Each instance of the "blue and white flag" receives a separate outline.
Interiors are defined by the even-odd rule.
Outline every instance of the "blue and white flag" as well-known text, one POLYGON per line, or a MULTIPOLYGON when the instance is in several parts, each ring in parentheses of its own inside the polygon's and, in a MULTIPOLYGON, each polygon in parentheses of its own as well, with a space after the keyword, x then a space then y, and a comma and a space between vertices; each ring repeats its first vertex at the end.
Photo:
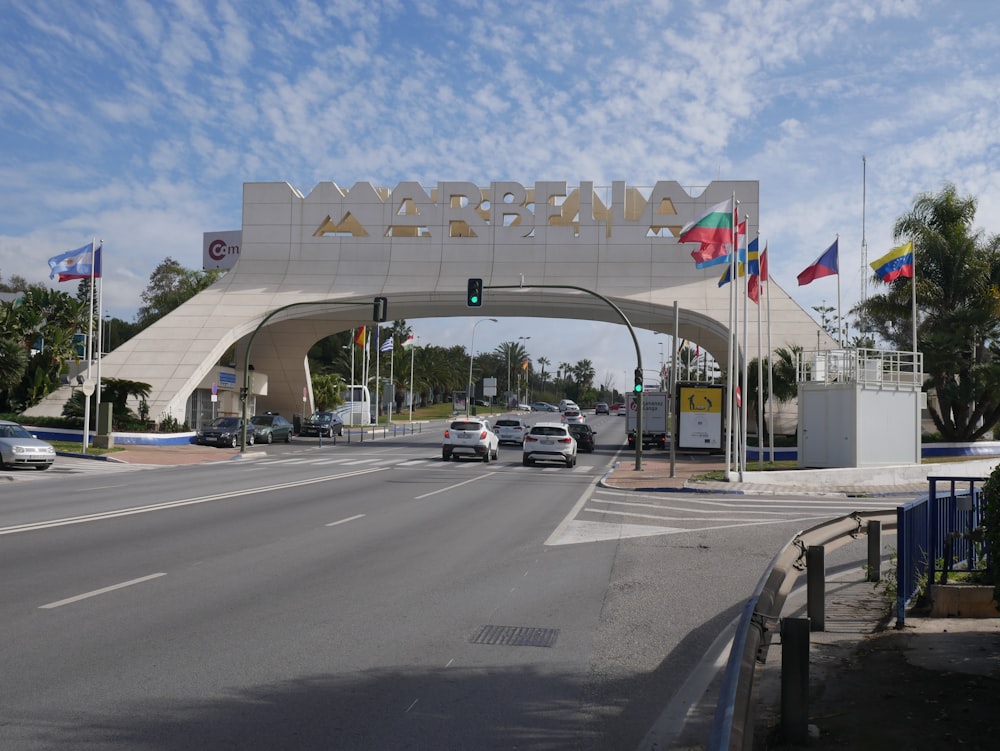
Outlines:
POLYGON ((62 282, 76 279, 101 278, 101 263, 102 245, 98 245, 95 251, 93 241, 77 249, 62 254, 49 259, 48 264, 50 268, 50 280, 58 276, 58 281, 62 282))
POLYGON ((382 352, 388 352, 394 350, 393 340, 391 336, 380 346, 379 351, 382 352))

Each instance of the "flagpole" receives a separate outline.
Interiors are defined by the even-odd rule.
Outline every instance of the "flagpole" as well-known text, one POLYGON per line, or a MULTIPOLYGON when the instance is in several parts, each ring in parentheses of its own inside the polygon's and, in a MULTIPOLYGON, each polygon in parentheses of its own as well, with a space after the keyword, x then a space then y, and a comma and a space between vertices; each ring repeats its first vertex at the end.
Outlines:
MULTIPOLYGON (((735 413, 733 409, 734 401, 733 373, 734 355, 734 306, 734 291, 731 287, 729 297, 728 339, 727 388, 726 442, 724 480, 729 481, 731 471, 733 431, 732 426, 733 418, 735 413)), ((732 226, 730 268, 730 279, 735 280, 735 267, 738 244, 737 236, 738 226, 735 191, 732 195, 733 219, 732 226)))
MULTIPOLYGON (((94 258, 93 254, 96 243, 96 237, 93 237, 91 245, 91 268, 89 298, 88 330, 86 351, 87 367, 87 381, 91 379, 91 369, 93 365, 93 319, 94 297, 94 258)), ((89 439, 91 404, 91 395, 85 391, 84 416, 82 443, 82 453, 86 453, 89 443, 89 439)))
MULTIPOLYGON (((769 280, 764 278, 765 276, 768 249, 767 244, 760 264, 761 274, 761 285, 767 301, 767 342, 768 364, 768 395, 769 401, 773 400, 773 352, 771 340, 771 303, 769 289, 769 280)), ((775 460, 774 455, 773 404, 768 410, 767 417, 769 441, 769 456, 771 463, 775 460)))
POLYGON ((740 401, 741 417, 741 435, 742 447, 740 457, 741 461, 740 468, 740 481, 743 482, 743 474, 746 470, 747 458, 748 410, 749 394, 748 390, 749 344, 748 337, 749 307, 749 243, 748 239, 749 225, 749 218, 747 215, 744 220, 747 224, 747 233, 744 237, 747 246, 746 257, 744 262, 743 289, 743 337, 741 379, 741 393, 742 397, 740 401))
POLYGON ((376 376, 375 380, 376 402, 376 406, 375 413, 377 422, 381 414, 382 400, 380 377, 380 332, 381 326, 376 322, 375 329, 375 341, 373 349, 376 362, 376 376))
POLYGON ((838 253, 837 266, 838 270, 836 275, 837 279, 838 314, 838 336, 837 340, 840 347, 843 348, 843 323, 841 311, 841 283, 839 269, 840 262, 839 255, 839 232, 836 236, 838 249, 838 253))
POLYGON ((392 409, 394 402, 395 391, 394 378, 394 346, 390 351, 390 383, 391 397, 388 403, 388 409, 387 424, 391 423, 392 417, 392 409))
POLYGON ((412 429, 414 392, 413 394, 414 375, 413 369, 414 367, 414 352, 416 348, 415 343, 410 346, 411 355, 410 372, 409 405, 409 419, 412 429))
MULTIPOLYGON (((916 282, 916 251, 911 239, 911 252, 913 256, 913 270, 911 278, 911 298, 913 357, 913 365, 914 381, 917 380, 918 345, 917 332, 916 282)), ((915 410, 916 414, 915 447, 915 460, 919 463, 921 456, 921 412, 919 394, 916 399, 916 405, 915 410)))
MULTIPOLYGON (((96 397, 96 405, 99 413, 100 409, 102 392, 102 380, 101 371, 103 351, 103 327, 102 323, 103 319, 101 313, 103 309, 103 275, 95 277, 95 268, 97 264, 97 249, 95 248, 92 260, 92 280, 96 278, 99 285, 97 302, 98 316, 97 359, 97 374, 96 397)), ((101 241, 101 249, 103 249, 103 241, 101 241)))

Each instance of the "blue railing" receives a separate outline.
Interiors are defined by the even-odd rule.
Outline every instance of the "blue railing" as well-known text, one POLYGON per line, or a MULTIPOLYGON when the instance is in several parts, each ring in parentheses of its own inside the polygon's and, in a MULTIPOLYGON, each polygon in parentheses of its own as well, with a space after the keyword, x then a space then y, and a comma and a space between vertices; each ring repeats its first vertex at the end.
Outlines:
POLYGON ((960 569, 973 572, 986 570, 989 552, 986 545, 976 533, 982 526, 982 486, 987 477, 950 477, 928 476, 929 490, 928 496, 897 507, 897 595, 896 610, 897 626, 905 624, 905 612, 924 583, 933 583, 940 563, 947 570, 960 569))

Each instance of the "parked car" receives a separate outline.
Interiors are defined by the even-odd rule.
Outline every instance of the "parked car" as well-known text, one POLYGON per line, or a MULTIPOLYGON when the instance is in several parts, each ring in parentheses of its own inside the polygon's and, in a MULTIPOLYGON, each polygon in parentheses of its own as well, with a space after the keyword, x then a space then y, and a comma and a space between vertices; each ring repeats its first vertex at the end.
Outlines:
POLYGON ((598 402, 595 406, 595 414, 610 414, 610 408, 608 403, 598 402))
POLYGON ((525 438, 522 450, 522 462, 524 466, 531 466, 537 461, 563 461, 567 467, 575 467, 577 451, 577 443, 566 425, 554 422, 540 422, 531 427, 525 438))
MULTIPOLYGON (((230 416, 216 417, 206 426, 198 430, 196 434, 196 443, 205 445, 226 446, 234 448, 240 445, 243 432, 243 418, 230 416)), ((248 446, 254 445, 254 429, 248 425, 246 441, 248 446)))
POLYGON ((445 429, 442 444, 442 460, 447 461, 452 458, 456 460, 461 456, 470 456, 479 458, 484 462, 498 459, 499 439, 488 420, 476 418, 455 419, 450 423, 449 427, 445 429))
POLYGON ((585 422, 585 417, 579 409, 575 408, 571 409, 568 409, 564 411, 561 417, 561 421, 566 424, 581 424, 585 422))
POLYGON ((303 422, 300 431, 300 436, 319 436, 333 438, 331 437, 343 435, 343 421, 338 413, 331 411, 321 411, 313 414, 303 422))
POLYGON ((592 453, 595 449, 595 439, 596 433, 589 424, 582 423, 578 424, 571 424, 567 426, 570 433, 577 442, 578 450, 588 453, 592 453))
POLYGON ((286 442, 290 442, 293 429, 293 424, 279 414, 268 413, 252 417, 250 421, 253 427, 255 443, 259 442, 270 444, 277 440, 286 442))
POLYGON ((46 470, 54 463, 56 455, 54 447, 50 444, 35 437, 19 424, 11 421, 0 420, 0 469, 7 468, 32 466, 40 470, 46 470))
POLYGON ((494 429, 498 437, 499 443, 515 443, 519 445, 523 444, 524 436, 527 432, 529 428, 525 420, 517 416, 507 415, 499 418, 493 423, 494 429))

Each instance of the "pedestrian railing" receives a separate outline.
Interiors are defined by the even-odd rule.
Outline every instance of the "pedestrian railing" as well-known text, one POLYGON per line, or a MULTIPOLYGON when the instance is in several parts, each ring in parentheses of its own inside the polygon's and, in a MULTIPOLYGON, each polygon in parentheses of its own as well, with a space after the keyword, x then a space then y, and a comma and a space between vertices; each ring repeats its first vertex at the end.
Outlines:
POLYGON ((946 576, 952 571, 983 572, 988 566, 989 550, 983 535, 982 487, 986 477, 954 477, 928 476, 929 494, 897 508, 897 585, 896 620, 899 627, 905 624, 905 612, 923 587, 935 581, 939 570, 946 576))

